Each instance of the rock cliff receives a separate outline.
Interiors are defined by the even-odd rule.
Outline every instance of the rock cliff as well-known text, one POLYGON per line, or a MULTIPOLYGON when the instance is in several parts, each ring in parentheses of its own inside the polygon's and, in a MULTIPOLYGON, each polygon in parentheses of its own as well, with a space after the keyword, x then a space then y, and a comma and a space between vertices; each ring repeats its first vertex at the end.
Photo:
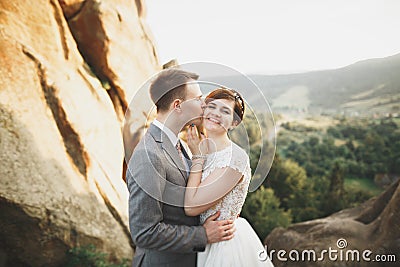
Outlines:
POLYGON ((127 214, 127 203, 128 193, 122 177, 124 154, 122 135, 122 120, 126 108, 139 85, 160 69, 151 36, 144 22, 145 9, 142 1, 114 0, 101 1, 89 0, 84 1, 72 0, 6 1, 0 0, 0 155, 1 167, 0 208, 0 266, 62 266, 65 262, 66 251, 72 247, 93 244, 98 248, 110 254, 112 261, 131 257, 133 252, 130 242, 127 214))

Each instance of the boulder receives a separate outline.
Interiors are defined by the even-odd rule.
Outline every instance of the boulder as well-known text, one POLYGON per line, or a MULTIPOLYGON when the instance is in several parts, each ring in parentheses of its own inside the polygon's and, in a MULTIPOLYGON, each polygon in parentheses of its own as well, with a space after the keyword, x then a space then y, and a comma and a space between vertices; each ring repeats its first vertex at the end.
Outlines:
POLYGON ((285 229, 281 228, 274 229, 267 237, 264 242, 267 246, 269 252, 274 251, 272 258, 275 266, 396 266, 394 259, 398 262, 400 258, 400 181, 397 181, 378 197, 373 198, 357 207, 343 210, 325 218, 294 224, 285 229), (308 254, 304 254, 306 260, 302 260, 302 252, 309 250, 316 251, 316 259, 308 258, 308 254), (386 262, 375 261, 375 255, 384 255, 386 262), (278 250, 283 250, 285 254, 282 258, 288 261, 277 259, 278 250), (289 257, 290 251, 297 251, 300 256, 297 261, 296 252, 292 252, 293 261, 289 257), (366 252, 365 260, 361 255, 366 252), (325 254, 321 254, 323 250, 328 250, 325 254), (332 252, 329 257, 329 248, 332 252), (360 257, 357 262, 357 253, 360 257))

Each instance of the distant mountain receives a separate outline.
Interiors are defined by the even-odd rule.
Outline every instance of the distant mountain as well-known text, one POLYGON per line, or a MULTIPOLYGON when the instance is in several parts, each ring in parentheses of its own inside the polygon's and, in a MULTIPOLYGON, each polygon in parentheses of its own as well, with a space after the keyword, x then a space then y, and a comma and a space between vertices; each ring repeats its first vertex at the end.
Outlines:
MULTIPOLYGON (((400 113, 400 53, 396 55, 384 58, 364 60, 340 69, 309 72, 305 73, 281 75, 253 75, 249 76, 261 90, 270 104, 274 112, 281 112, 301 110, 316 113, 359 113, 364 114, 379 113, 383 114, 389 112, 400 113)), ((243 77, 236 76, 214 77, 213 81, 237 89, 242 92, 253 108, 258 109, 262 104, 262 100, 254 91, 254 87, 250 88, 249 83, 244 81, 243 77)))

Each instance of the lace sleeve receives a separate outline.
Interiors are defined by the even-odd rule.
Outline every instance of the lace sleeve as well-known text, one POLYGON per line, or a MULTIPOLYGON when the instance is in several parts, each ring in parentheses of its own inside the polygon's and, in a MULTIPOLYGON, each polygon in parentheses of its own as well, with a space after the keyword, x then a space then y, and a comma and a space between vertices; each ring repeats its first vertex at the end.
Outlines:
POLYGON ((221 168, 230 167, 238 171, 244 175, 249 167, 250 167, 249 162, 249 158, 245 151, 239 147, 235 143, 229 148, 212 155, 207 160, 206 167, 204 171, 204 175, 207 176, 216 168, 221 168))
POLYGON ((233 152, 228 166, 238 171, 243 174, 245 174, 247 169, 249 166, 249 158, 247 154, 241 149, 233 149, 233 152))

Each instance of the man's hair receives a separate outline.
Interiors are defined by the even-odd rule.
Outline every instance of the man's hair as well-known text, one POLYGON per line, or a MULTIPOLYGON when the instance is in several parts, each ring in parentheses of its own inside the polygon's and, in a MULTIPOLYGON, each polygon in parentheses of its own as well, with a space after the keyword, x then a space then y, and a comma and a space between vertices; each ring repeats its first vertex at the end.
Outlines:
POLYGON ((169 107, 174 100, 177 99, 186 100, 186 83, 199 78, 199 75, 179 69, 175 68, 171 68, 161 72, 153 81, 150 86, 150 96, 152 100, 155 104, 157 108, 157 112, 163 112, 168 111, 169 107))

